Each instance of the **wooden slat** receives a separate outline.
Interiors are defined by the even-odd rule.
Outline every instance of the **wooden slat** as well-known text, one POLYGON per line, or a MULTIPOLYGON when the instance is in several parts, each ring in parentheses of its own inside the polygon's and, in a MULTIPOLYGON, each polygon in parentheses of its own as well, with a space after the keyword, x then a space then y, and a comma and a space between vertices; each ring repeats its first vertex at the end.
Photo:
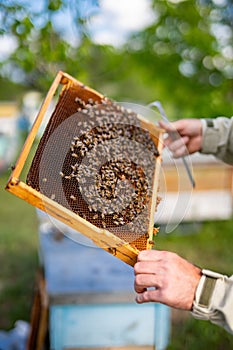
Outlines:
POLYGON ((100 247, 130 265, 133 266, 137 260, 138 250, 127 243, 107 230, 96 227, 76 214, 55 202, 34 189, 15 178, 10 178, 6 188, 10 192, 14 194, 36 207, 44 211, 83 234, 90 239, 100 247))
POLYGON ((74 85, 78 85, 85 89, 86 91, 91 93, 92 94, 96 95, 100 100, 104 98, 104 95, 89 87, 83 85, 83 83, 78 80, 74 78, 70 75, 64 72, 59 72, 62 74, 61 83, 64 84, 69 84, 67 83, 72 82, 74 85))
POLYGON ((43 350, 45 347, 46 338, 48 330, 48 319, 49 307, 48 296, 46 292, 46 284, 43 275, 40 270, 37 277, 36 292, 35 290, 34 300, 31 313, 31 328, 27 344, 27 350, 43 350))
POLYGON ((37 132, 41 124, 45 114, 54 95, 61 80, 62 74, 63 73, 59 72, 49 90, 46 97, 44 102, 42 105, 38 115, 26 140, 20 155, 16 164, 15 168, 12 173, 11 177, 19 178, 31 148, 37 134, 37 132))
POLYGON ((220 190, 229 189, 229 191, 232 187, 232 180, 233 168, 228 167, 216 166, 209 166, 207 165, 206 167, 200 166, 201 167, 196 167, 194 171, 194 175, 196 180, 196 190, 214 190, 216 189, 220 190))
POLYGON ((154 214, 156 209, 157 201, 157 197, 159 182, 159 174, 160 176, 162 157, 161 157, 163 146, 163 138, 164 130, 160 128, 159 128, 154 124, 146 120, 146 119, 139 115, 138 119, 139 118, 141 123, 141 127, 149 131, 150 135, 154 142, 157 147, 158 151, 160 155, 161 156, 157 157, 155 166, 153 184, 153 195, 151 199, 150 207, 151 209, 150 211, 149 226, 148 230, 149 238, 147 241, 147 249, 149 249, 153 248, 154 244, 152 243, 154 234, 154 214))
MULTIPOLYGON (((200 165, 196 164, 198 165, 193 165, 194 175, 196 186, 194 190, 196 191, 211 190, 217 190, 215 189, 222 190, 226 189, 232 190, 232 184, 233 168, 225 166, 219 165, 210 165, 208 164, 204 165, 200 165)), ((165 179, 166 187, 167 192, 177 192, 178 190, 182 190, 182 188, 179 189, 179 183, 180 179, 179 178, 180 174, 178 174, 176 169, 170 167, 165 165, 163 167, 163 171, 165 175, 165 179)))
POLYGON ((135 292, 121 292, 117 291, 118 292, 105 292, 97 293, 99 292, 91 293, 86 292, 84 293, 81 292, 72 294, 71 293, 67 294, 50 294, 49 299, 50 305, 62 305, 64 304, 69 305, 93 304, 111 304, 134 303, 135 299, 135 292))

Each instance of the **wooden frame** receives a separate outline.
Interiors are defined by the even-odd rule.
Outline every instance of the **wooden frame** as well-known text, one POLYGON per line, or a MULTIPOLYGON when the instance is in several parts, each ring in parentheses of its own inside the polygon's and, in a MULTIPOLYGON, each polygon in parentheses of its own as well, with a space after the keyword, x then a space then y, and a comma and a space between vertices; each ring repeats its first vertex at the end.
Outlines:
MULTIPOLYGON (((80 217, 76 214, 37 191, 23 182, 20 178, 38 131, 47 110, 59 86, 63 84, 62 91, 72 86, 77 86, 80 90, 84 89, 89 93, 94 94, 97 99, 101 100, 105 97, 97 92, 83 85, 83 84, 64 72, 60 71, 57 75, 49 90, 25 143, 14 169, 6 186, 6 190, 10 192, 29 203, 53 216, 86 236, 99 246, 106 246, 104 249, 114 255, 128 264, 133 266, 137 259, 138 249, 136 249, 128 243, 113 234, 106 229, 99 228, 80 217), (112 249, 113 246, 117 248, 112 249)), ((150 208, 149 238, 147 240, 147 249, 150 249, 153 245, 154 217, 154 213, 156 209, 157 191, 159 174, 161 163, 161 157, 157 156, 156 165, 153 182, 153 195, 151 199, 150 208)), ((140 117, 141 126, 150 132, 151 136, 157 144, 158 151, 161 155, 162 147, 162 138, 163 130, 158 128, 153 124, 140 117)))
POLYGON ((31 318, 30 323, 31 327, 29 336, 27 344, 27 350, 44 350, 46 341, 48 335, 49 309, 49 299, 46 290, 46 284, 42 270, 39 270, 37 276, 33 303, 31 311, 31 318))

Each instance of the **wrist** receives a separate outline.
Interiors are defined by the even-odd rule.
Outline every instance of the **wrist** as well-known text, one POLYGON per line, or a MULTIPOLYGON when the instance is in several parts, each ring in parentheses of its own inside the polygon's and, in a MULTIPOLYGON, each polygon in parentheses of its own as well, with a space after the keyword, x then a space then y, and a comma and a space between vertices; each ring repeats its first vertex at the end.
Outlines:
POLYGON ((190 295, 190 302, 187 308, 187 310, 192 310, 194 299, 195 301, 196 292, 199 284, 202 277, 202 271, 199 267, 195 266, 195 269, 192 276, 192 293, 190 295))
POLYGON ((219 131, 217 127, 216 122, 214 119, 201 119, 202 127, 202 143, 200 151, 201 153, 210 154, 215 153, 217 150, 218 141, 219 137, 219 131))

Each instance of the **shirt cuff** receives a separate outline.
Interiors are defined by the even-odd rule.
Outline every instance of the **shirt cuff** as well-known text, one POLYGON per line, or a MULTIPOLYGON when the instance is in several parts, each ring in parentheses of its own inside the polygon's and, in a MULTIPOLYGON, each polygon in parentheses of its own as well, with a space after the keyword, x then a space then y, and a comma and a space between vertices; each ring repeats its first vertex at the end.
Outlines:
POLYGON ((193 303, 192 314, 195 318, 205 320, 209 320, 215 315, 216 311, 211 306, 211 302, 214 292, 216 285, 218 279, 222 279, 225 277, 224 276, 218 273, 212 271, 206 270, 202 270, 202 276, 200 280, 196 290, 194 302, 193 303))
POLYGON ((219 140, 219 130, 214 119, 201 119, 202 125, 202 131, 203 137, 202 146, 200 152, 202 153, 209 154, 213 154, 217 152, 219 140))

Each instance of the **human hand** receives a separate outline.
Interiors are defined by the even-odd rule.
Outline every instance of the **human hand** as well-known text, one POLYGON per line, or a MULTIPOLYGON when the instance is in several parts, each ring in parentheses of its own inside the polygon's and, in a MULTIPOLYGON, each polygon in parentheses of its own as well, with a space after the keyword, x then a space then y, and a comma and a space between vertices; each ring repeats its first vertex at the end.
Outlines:
POLYGON ((176 158, 187 155, 189 152, 190 154, 200 150, 202 145, 202 124, 200 119, 182 119, 171 123, 166 123, 162 121, 159 122, 160 126, 170 135, 164 140, 164 145, 168 147, 172 152, 174 157, 176 158), (172 132, 177 132, 181 137, 174 140, 172 137, 172 132))
POLYGON ((134 267, 135 277, 135 291, 137 292, 136 301, 138 303, 151 302, 158 302, 176 308, 187 310, 191 310, 197 286, 201 276, 201 269, 195 266, 186 260, 174 253, 166 251, 148 250, 139 252, 138 260, 134 267), (146 290, 150 288, 154 286, 154 289, 146 290))

